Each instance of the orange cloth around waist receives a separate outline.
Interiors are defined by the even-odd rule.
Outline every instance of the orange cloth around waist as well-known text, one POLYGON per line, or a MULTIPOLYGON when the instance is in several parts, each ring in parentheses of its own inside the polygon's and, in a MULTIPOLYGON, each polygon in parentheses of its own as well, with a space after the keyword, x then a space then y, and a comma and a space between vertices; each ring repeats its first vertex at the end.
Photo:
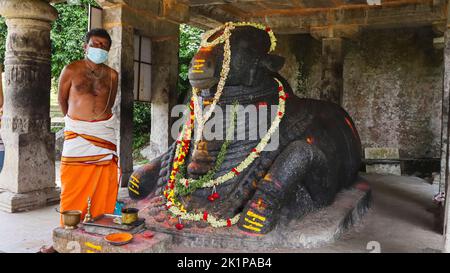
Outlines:
POLYGON ((117 147, 114 143, 108 141, 94 136, 84 134, 80 134, 70 131, 66 131, 64 132, 65 140, 68 140, 73 139, 77 137, 81 137, 96 146, 100 147, 114 151, 116 151, 117 147))
MULTIPOLYGON (((60 162, 64 165, 79 165, 86 164, 105 165, 109 164, 109 161, 99 161, 99 160, 110 154, 103 154, 99 155, 89 156, 89 155, 78 157, 62 157, 60 162), (94 163, 86 163, 88 162, 96 162, 94 163)), ((113 143, 94 136, 84 134, 80 134, 70 131, 65 131, 64 133, 66 141, 78 137, 80 137, 88 141, 93 145, 110 150, 116 152, 118 147, 113 143)), ((117 163, 118 159, 117 156, 113 156, 113 160, 117 163)))
MULTIPOLYGON (((87 211, 87 201, 89 196, 91 199, 91 213, 92 219, 103 214, 113 214, 116 202, 118 190, 118 167, 116 161, 112 161, 107 161, 108 164, 100 165, 61 165, 61 195, 60 208, 61 212, 68 210, 82 210, 82 221, 87 211)), ((61 226, 63 226, 62 217, 60 218, 61 226)))

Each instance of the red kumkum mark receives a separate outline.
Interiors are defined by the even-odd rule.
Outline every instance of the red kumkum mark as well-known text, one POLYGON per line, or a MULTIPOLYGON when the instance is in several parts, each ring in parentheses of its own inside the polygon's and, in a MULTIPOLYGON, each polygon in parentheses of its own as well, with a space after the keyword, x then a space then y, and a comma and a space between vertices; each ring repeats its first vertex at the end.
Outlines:
POLYGON ((354 135, 356 136, 356 131, 352 124, 350 120, 346 117, 345 120, 346 124, 350 127, 354 135))

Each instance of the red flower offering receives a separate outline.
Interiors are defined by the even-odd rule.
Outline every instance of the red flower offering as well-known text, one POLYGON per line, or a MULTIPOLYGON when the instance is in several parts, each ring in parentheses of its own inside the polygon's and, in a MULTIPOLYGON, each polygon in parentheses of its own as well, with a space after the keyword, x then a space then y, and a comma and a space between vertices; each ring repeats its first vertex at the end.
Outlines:
POLYGON ((220 197, 220 195, 216 192, 212 194, 212 197, 215 199, 219 199, 220 197))

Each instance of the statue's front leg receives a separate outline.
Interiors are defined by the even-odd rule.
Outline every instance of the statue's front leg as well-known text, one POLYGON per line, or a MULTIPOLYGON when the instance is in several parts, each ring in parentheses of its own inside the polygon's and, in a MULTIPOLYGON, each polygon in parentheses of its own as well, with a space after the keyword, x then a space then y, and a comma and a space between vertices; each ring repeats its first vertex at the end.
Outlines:
POLYGON ((129 195, 132 199, 139 200, 143 199, 156 190, 157 186, 157 182, 159 178, 159 174, 161 169, 161 157, 159 157, 144 165, 135 171, 133 173, 130 177, 128 185, 128 189, 129 195))
POLYGON ((238 225, 241 230, 256 234, 266 234, 272 230, 278 222, 281 210, 285 203, 293 194, 295 195, 298 183, 303 183, 305 177, 314 166, 320 156, 320 151, 304 141, 296 141, 289 144, 275 160, 265 177, 259 181, 257 190, 242 212, 238 225))

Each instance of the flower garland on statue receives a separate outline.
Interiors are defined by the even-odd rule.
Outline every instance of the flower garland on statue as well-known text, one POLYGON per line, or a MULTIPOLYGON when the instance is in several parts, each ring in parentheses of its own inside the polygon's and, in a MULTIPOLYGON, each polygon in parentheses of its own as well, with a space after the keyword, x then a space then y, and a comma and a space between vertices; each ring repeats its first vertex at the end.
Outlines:
MULTIPOLYGON (((177 140, 177 146, 175 152, 175 156, 168 183, 163 193, 167 201, 165 206, 171 213, 179 218, 179 222, 176 226, 177 230, 184 227, 180 220, 201 221, 205 221, 213 227, 222 227, 226 226, 230 227, 238 222, 240 218, 240 214, 235 215, 233 218, 223 219, 219 219, 205 211, 202 213, 192 213, 187 212, 183 205, 178 201, 176 196, 180 195, 184 196, 189 194, 200 188, 209 188, 213 187, 213 193, 207 198, 211 201, 220 198, 219 194, 215 191, 215 187, 232 179, 249 167, 265 148, 273 135, 278 128, 282 118, 285 113, 285 102, 287 97, 282 84, 278 79, 274 78, 278 85, 279 98, 278 113, 273 121, 269 130, 259 143, 239 165, 220 177, 213 179, 214 175, 219 169, 224 160, 229 142, 234 131, 237 108, 236 102, 232 111, 232 116, 226 140, 222 146, 217 158, 216 164, 214 168, 206 174, 198 179, 189 179, 185 178, 185 159, 188 153, 195 121, 197 121, 197 136, 201 136, 205 123, 209 119, 221 96, 230 69, 231 51, 230 43, 231 31, 237 26, 252 26, 267 31, 270 37, 271 45, 269 52, 274 50, 276 45, 276 39, 274 34, 269 28, 259 24, 249 23, 226 23, 225 25, 205 33, 201 43, 201 47, 212 47, 224 42, 224 59, 216 94, 209 110, 205 115, 202 115, 198 96, 199 90, 193 87, 193 95, 189 103, 190 116, 183 128, 177 140), (224 30, 222 35, 211 42, 207 42, 210 37, 223 28, 224 30)), ((194 151, 197 146, 198 140, 195 140, 194 151)))

